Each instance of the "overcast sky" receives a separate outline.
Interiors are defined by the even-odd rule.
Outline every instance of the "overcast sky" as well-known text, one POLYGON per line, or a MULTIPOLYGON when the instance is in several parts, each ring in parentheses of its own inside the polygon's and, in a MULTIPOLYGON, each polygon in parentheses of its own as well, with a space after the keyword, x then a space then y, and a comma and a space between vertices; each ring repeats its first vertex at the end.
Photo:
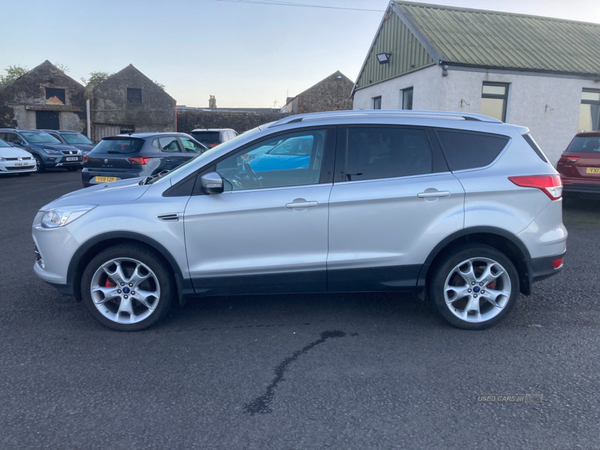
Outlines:
MULTIPOLYGON (((106 0, 98 1, 74 0, 34 1, 23 0, 2 3, 2 16, 10 19, 0 32, 0 71, 10 65, 20 65, 31 69, 45 60, 66 65, 70 76, 78 80, 93 71, 116 72, 131 63, 152 79, 164 84, 168 93, 181 105, 207 106, 209 95, 216 95, 218 107, 282 107, 287 96, 294 96, 337 70, 355 81, 382 16, 383 12, 286 6, 213 0, 106 0)), ((430 3, 540 15, 600 23, 600 1, 591 0, 434 0, 430 3)), ((276 1, 341 8, 385 10, 388 0, 251 0, 264 3, 276 1)))

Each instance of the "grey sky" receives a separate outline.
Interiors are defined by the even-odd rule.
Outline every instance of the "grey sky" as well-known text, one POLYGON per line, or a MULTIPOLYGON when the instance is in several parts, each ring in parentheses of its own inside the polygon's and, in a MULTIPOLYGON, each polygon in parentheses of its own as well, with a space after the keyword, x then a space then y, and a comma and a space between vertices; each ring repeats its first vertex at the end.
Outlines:
MULTIPOLYGON (((12 65, 26 66, 30 69, 47 59, 68 66, 70 76, 78 80, 93 71, 116 72, 131 63, 151 78, 166 85, 166 90, 182 105, 207 107, 209 95, 216 95, 218 107, 253 106, 282 106, 287 94, 294 96, 338 69, 355 80, 383 13, 258 4, 233 3, 215 0, 120 0, 86 1, 56 0, 50 4, 40 0, 3 3, 3 17, 20 18, 0 33, 0 70, 12 65)), ((594 0, 437 0, 430 3, 540 15, 600 23, 600 3, 594 0)), ((385 10, 388 0, 280 0, 313 5, 385 10)))

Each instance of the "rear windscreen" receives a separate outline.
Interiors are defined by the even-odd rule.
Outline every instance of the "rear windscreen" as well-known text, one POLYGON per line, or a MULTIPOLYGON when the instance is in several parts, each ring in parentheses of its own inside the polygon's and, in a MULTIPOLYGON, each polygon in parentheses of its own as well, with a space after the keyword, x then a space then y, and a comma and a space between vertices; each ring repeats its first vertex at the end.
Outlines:
POLYGON ((600 152, 600 136, 588 136, 584 137, 575 137, 569 146, 567 150, 568 152, 589 153, 600 152))
POLYGON ((127 154, 138 153, 142 147, 144 142, 142 139, 137 139, 125 138, 123 139, 104 139, 93 149, 91 153, 98 154, 98 153, 117 154, 127 154))
POLYGON ((469 169, 487 166, 494 161, 509 141, 508 137, 496 135, 454 130, 445 130, 437 129, 436 133, 449 167, 452 171, 469 169))
POLYGON ((214 144, 219 142, 220 132, 216 131, 217 132, 211 131, 205 131, 207 132, 201 131, 203 132, 192 132, 191 135, 197 140, 206 145, 214 144))

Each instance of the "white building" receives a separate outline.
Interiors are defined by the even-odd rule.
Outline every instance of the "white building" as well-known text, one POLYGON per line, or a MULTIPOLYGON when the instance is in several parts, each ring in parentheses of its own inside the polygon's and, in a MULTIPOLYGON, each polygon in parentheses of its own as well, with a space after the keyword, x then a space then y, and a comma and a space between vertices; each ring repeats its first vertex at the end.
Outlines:
POLYGON ((397 1, 393 1, 384 16, 366 58, 352 93, 354 109, 404 109, 454 111, 485 114, 510 123, 527 126, 552 163, 556 162, 576 132, 600 130, 600 24, 588 23, 534 16, 397 1))

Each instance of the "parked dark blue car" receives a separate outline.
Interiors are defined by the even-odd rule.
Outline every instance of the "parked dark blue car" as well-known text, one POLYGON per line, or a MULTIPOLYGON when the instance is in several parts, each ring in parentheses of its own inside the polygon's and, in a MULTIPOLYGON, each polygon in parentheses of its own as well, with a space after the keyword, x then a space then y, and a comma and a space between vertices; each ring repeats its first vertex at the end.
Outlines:
POLYGON ((135 133, 106 137, 89 153, 85 157, 85 166, 82 172, 82 182, 85 187, 125 179, 152 176, 175 168, 209 149, 195 140, 186 133, 135 133))
POLYGON ((89 153, 96 145, 88 138, 84 135, 78 132, 69 130, 43 130, 64 144, 67 144, 75 147, 82 151, 84 155, 85 154, 89 153))

